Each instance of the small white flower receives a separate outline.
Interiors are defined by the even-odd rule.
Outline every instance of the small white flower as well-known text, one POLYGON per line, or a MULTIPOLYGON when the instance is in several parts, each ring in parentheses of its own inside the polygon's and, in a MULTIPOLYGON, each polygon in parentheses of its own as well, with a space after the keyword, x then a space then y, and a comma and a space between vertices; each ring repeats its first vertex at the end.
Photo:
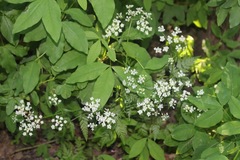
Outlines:
POLYGON ((164 26, 159 26, 158 28, 158 32, 164 32, 165 30, 164 26))

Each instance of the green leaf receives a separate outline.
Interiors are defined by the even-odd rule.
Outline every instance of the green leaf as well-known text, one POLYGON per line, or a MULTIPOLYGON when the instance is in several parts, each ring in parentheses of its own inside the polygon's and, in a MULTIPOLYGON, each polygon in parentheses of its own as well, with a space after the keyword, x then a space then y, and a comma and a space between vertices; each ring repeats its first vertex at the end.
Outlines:
POLYGON ((229 11, 229 9, 222 8, 220 7, 217 11, 216 16, 217 14, 217 24, 218 26, 222 25, 223 21, 224 22, 228 15, 229 11))
POLYGON ((2 15, 0 28, 1 32, 1 33, 3 36, 9 43, 14 44, 14 37, 12 33, 13 27, 13 23, 7 16, 3 15, 2 15))
POLYGON ((143 138, 141 139, 136 141, 131 147, 130 153, 129 154, 129 158, 133 158, 139 155, 143 150, 146 144, 146 142, 147 138, 143 138))
POLYGON ((219 38, 220 36, 221 38, 222 33, 221 29, 219 28, 221 27, 219 27, 214 23, 211 24, 211 29, 215 36, 219 38))
POLYGON ((82 132, 83 136, 86 141, 88 140, 88 120, 86 116, 85 115, 81 115, 80 117, 79 115, 79 120, 80 128, 82 132))
POLYGON ((223 1, 224 0, 210 0, 207 4, 207 6, 212 7, 216 7, 220 5, 223 1))
POLYGON ((116 57, 116 53, 114 49, 112 48, 108 48, 107 56, 111 59, 110 60, 114 62, 117 61, 116 57))
POLYGON ((88 64, 94 62, 98 57, 101 53, 102 48, 101 47, 101 43, 99 39, 98 41, 97 41, 90 47, 89 52, 87 58, 87 62, 88 64))
POLYGON ((219 102, 223 105, 224 105, 228 102, 231 97, 231 92, 229 88, 227 88, 225 84, 221 82, 220 81, 217 85, 216 91, 217 89, 217 95, 219 102))
POLYGON ((106 154, 102 154, 98 156, 98 160, 114 160, 116 159, 111 156, 106 154))
POLYGON ((224 8, 231 8, 235 6, 236 6, 237 2, 237 0, 226 0, 228 1, 224 1, 226 2, 222 4, 221 7, 224 8))
POLYGON ((236 118, 240 119, 240 100, 236 98, 233 96, 231 96, 231 98, 228 103, 230 110, 231 114, 236 118))
POLYGON ((18 1, 14 0, 3 0, 9 3, 18 4, 29 2, 35 1, 33 0, 16 0, 18 1))
POLYGON ((103 28, 106 28, 109 23, 111 20, 114 14, 115 8, 115 4, 114 0, 90 0, 91 3, 95 13, 96 13, 96 15, 103 28))
POLYGON ((85 34, 83 30, 79 24, 73 22, 69 22, 65 21, 64 23, 63 21, 63 31, 65 38, 70 45, 75 49, 81 52, 88 53, 88 42, 85 34))
POLYGON ((150 10, 152 6, 152 0, 143 0, 144 8, 147 10, 145 11, 150 11, 150 10))
POLYGON ((191 139, 183 142, 179 142, 177 149, 176 154, 182 154, 188 152, 191 148, 192 150, 192 140, 191 139))
POLYGON ((22 45, 13 46, 9 44, 5 45, 4 48, 8 50, 13 54, 16 56, 21 57, 23 57, 28 54, 28 48, 26 47, 20 46, 22 45))
POLYGON ((6 71, 8 73, 12 72, 16 70, 17 64, 14 57, 10 52, 8 49, 1 47, 0 48, 0 66, 2 66, 6 71))
POLYGON ((26 43, 33 41, 39 41, 47 37, 47 34, 42 23, 38 23, 40 24, 35 26, 34 27, 32 30, 27 32, 24 37, 24 42, 28 42, 26 43))
POLYGON ((145 67, 145 69, 152 70, 159 70, 163 68, 168 62, 168 58, 170 57, 169 55, 165 55, 161 58, 156 58, 154 57, 148 61, 145 67))
POLYGON ((20 71, 20 73, 22 77, 23 81, 23 87, 25 94, 27 94, 31 92, 37 85, 39 81, 39 79, 40 69, 41 69, 39 65, 36 61, 30 61, 32 62, 28 62, 25 66, 21 66, 20 71))
POLYGON ((207 14, 207 10, 206 12, 205 8, 201 8, 197 13, 198 17, 202 27, 206 29, 207 29, 208 19, 207 14))
POLYGON ((223 112, 222 108, 217 108, 219 109, 212 109, 202 113, 201 115, 196 121, 195 125, 202 128, 208 128, 214 126, 222 120, 223 116, 223 112))
POLYGON ((224 123, 224 124, 217 128, 217 133, 221 134, 222 135, 227 135, 227 136, 240 134, 240 121, 231 121, 224 123))
POLYGON ((239 94, 240 82, 238 79, 239 79, 240 73, 239 69, 236 65, 228 63, 227 64, 222 75, 222 81, 226 86, 228 88, 231 90, 231 95, 236 97, 239 94))
POLYGON ((210 157, 208 157, 204 160, 229 160, 226 156, 222 155, 214 155, 210 157))
POLYGON ((150 55, 148 53, 145 48, 141 47, 138 45, 134 43, 130 42, 123 42, 122 44, 123 48, 126 52, 128 56, 135 59, 140 65, 144 67, 150 59, 150 55))
POLYGON ((149 155, 150 157, 149 153, 148 148, 146 145, 140 155, 138 160, 149 160, 149 155))
POLYGON ((229 12, 230 16, 229 17, 230 28, 232 28, 240 24, 240 20, 238 16, 240 13, 240 8, 237 4, 236 6, 232 7, 229 12))
POLYGON ((6 107, 6 113, 8 116, 12 114, 15 109, 15 105, 16 103, 15 99, 10 99, 6 107))
POLYGON ((189 124, 182 124, 178 125, 173 131, 172 134, 172 138, 179 141, 184 141, 190 139, 194 135, 196 130, 195 130, 193 125, 189 124))
POLYGON ((74 87, 70 85, 64 84, 62 85, 58 85, 56 88, 56 92, 55 90, 56 94, 60 95, 59 94, 65 99, 69 98, 70 96, 71 98, 72 92, 74 89, 74 87))
POLYGON ((86 55, 83 54, 74 50, 70 51, 66 53, 64 53, 62 57, 57 62, 53 67, 53 70, 57 72, 60 72, 65 71, 69 69, 73 69, 77 67, 77 66, 81 66, 86 64, 86 55))
POLYGON ((89 17, 85 12, 80 9, 76 8, 71 8, 67 10, 66 9, 65 13, 71 16, 72 19, 76 21, 80 24, 84 26, 91 27, 93 24, 92 20, 89 17))
POLYGON ((11 116, 7 116, 5 119, 5 123, 8 130, 9 131, 12 133, 15 132, 16 128, 16 124, 13 120, 11 116))
POLYGON ((88 40, 96 40, 101 38, 94 32, 92 31, 85 31, 86 37, 88 40))
POLYGON ((37 106, 38 105, 40 101, 39 102, 39 97, 36 91, 34 91, 30 94, 31 100, 31 102, 35 105, 33 106, 37 106))
POLYGON ((151 156, 156 160, 165 160, 164 153, 164 152, 160 146, 161 145, 156 144, 155 142, 150 139, 148 139, 148 143, 146 144, 148 144, 148 148, 151 156))
POLYGON ((83 10, 87 10, 87 3, 88 5, 87 0, 77 0, 79 5, 80 5, 83 10))
POLYGON ((94 87, 94 89, 92 95, 94 98, 98 98, 102 101, 100 101, 100 105, 103 107, 107 102, 112 93, 115 82, 115 78, 112 72, 111 68, 109 68, 103 72, 96 81, 94 87), (107 86, 106 84, 107 82, 107 86))
POLYGON ((42 10, 43 14, 42 21, 46 30, 53 40, 57 43, 59 40, 61 33, 62 26, 61 19, 61 11, 59 7, 59 6, 55 0, 47 0, 45 3, 44 10, 42 10))
POLYGON ((46 0, 36 0, 31 3, 30 4, 24 12, 22 12, 16 20, 16 21, 13 27, 13 33, 17 33, 22 31, 31 27, 40 21, 44 12, 43 12, 45 9, 45 4, 46 0))
POLYGON ((74 71, 71 75, 66 81, 66 82, 71 84, 79 82, 83 82, 96 79, 96 78, 109 66, 102 63, 97 62, 95 63, 87 64, 83 66, 78 67, 78 68, 75 72, 74 71))
POLYGON ((48 54, 49 59, 52 64, 56 63, 62 55, 63 54, 64 44, 64 38, 62 34, 58 43, 56 43, 49 37, 48 36, 46 40, 44 44, 43 42, 40 47, 40 51, 43 55, 46 51, 47 56, 48 54))

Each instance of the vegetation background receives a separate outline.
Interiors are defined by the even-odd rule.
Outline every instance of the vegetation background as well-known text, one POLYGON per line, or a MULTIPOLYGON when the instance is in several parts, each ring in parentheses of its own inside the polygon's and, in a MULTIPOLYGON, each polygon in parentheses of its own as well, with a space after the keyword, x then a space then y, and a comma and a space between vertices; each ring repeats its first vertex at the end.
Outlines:
POLYGON ((240 101, 239 97, 240 79, 239 61, 240 57, 239 27, 240 0, 0 0, 0 135, 0 159, 98 159, 102 160, 125 159, 138 159, 142 160, 151 159, 192 159, 213 160, 240 159, 240 120, 240 101), (170 95, 166 97, 156 97, 155 89, 166 83, 169 87, 171 79, 185 83, 191 81, 191 85, 179 85, 179 92, 173 92, 173 88, 169 89, 170 95), (165 41, 159 41, 159 36, 170 36, 173 32, 178 33, 172 37, 178 41, 171 44, 169 39, 165 41), (133 87, 124 83, 132 76, 137 85, 133 87), (162 101, 163 109, 156 112, 157 116, 153 116, 160 102, 154 102, 158 99, 162 101), (180 32, 185 38, 183 43, 179 42, 180 32), (160 47, 168 47, 167 51, 163 52, 160 47), (178 44, 186 48, 177 49, 178 44), (184 92, 188 95, 186 100, 183 96, 184 92), (140 108, 145 106, 149 106, 146 110, 140 108), (153 113, 150 106, 154 103, 153 113), (160 26, 164 26, 164 31, 161 30, 160 26))

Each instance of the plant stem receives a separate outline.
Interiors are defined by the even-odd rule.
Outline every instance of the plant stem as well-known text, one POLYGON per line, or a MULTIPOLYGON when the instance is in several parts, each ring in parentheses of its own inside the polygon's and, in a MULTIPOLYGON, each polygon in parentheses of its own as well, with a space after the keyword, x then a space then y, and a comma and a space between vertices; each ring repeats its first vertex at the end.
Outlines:
POLYGON ((20 152, 28 150, 31 150, 36 148, 42 145, 46 144, 50 144, 56 142, 56 140, 53 140, 43 143, 35 145, 36 146, 27 147, 15 150, 12 154, 12 155, 17 153, 20 152))

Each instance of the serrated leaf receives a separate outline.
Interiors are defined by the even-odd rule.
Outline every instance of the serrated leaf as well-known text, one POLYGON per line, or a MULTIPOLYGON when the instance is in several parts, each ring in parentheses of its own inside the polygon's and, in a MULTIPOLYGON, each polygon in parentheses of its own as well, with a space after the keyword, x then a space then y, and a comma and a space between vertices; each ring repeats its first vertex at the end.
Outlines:
POLYGON ((87 54, 88 52, 88 42, 86 38, 86 36, 83 30, 79 24, 73 22, 69 22, 65 21, 64 23, 63 21, 63 31, 65 38, 70 45, 75 49, 79 51, 87 54))
POLYGON ((30 61, 32 62, 28 62, 25 66, 21 66, 20 71, 21 77, 22 75, 23 83, 23 87, 25 94, 27 94, 31 92, 37 85, 39 81, 39 79, 40 69, 41 69, 39 64, 35 61, 30 61))
POLYGON ((240 119, 240 100, 236 98, 233 96, 231 96, 231 98, 228 103, 230 110, 231 114, 236 118, 240 119))
POLYGON ((80 128, 82 132, 83 136, 86 141, 88 140, 88 121, 87 117, 84 116, 86 115, 81 115, 83 116, 79 117, 79 120, 80 128))
POLYGON ((161 145, 156 144, 155 142, 150 139, 148 139, 148 144, 147 142, 148 146, 148 149, 150 153, 151 156, 156 160, 165 160, 164 153, 164 152, 160 146, 161 145))
POLYGON ((240 134, 240 121, 231 121, 224 123, 224 124, 217 128, 217 133, 221 134, 222 135, 229 135, 227 136, 233 135, 240 134))
POLYGON ((41 11, 45 14, 43 14, 42 21, 44 25, 46 30, 53 40, 57 43, 59 40, 61 33, 62 26, 61 19, 61 11, 59 6, 55 0, 47 0, 45 3, 44 10, 41 11))
POLYGON ((46 0, 36 0, 31 3, 30 4, 24 12, 22 12, 16 20, 16 21, 13 27, 13 33, 17 33, 22 31, 31 27, 40 21, 44 12, 42 12, 46 9, 44 8, 46 0))
POLYGON ((77 0, 79 5, 80 5, 83 10, 86 10, 87 8, 87 3, 88 5, 87 0, 77 0))
POLYGON ((172 134, 171 134, 174 139, 180 141, 184 141, 189 139, 192 138, 195 133, 196 130, 195 130, 193 125, 189 124, 182 124, 178 125, 173 131, 172 134))
POLYGON ((101 48, 102 50, 101 45, 101 43, 99 39, 98 41, 97 41, 90 47, 89 52, 87 58, 87 62, 88 64, 93 62, 97 59, 101 52, 101 48))
POLYGON ((98 19, 102 25, 103 28, 107 27, 107 26, 111 20, 113 15, 114 15, 115 8, 115 4, 114 0, 90 0, 90 1, 98 19))
POLYGON ((168 58, 170 57, 169 55, 165 55, 161 58, 156 58, 154 57, 148 61, 145 67, 145 69, 152 70, 159 70, 163 68, 168 62, 168 58))
POLYGON ((66 81, 66 82, 71 84, 79 82, 83 82, 96 79, 96 78, 109 66, 102 63, 97 62, 95 63, 87 64, 83 66, 78 67, 78 68, 75 72, 74 71, 71 75, 66 81))
POLYGON ((73 50, 71 51, 70 51, 66 53, 64 53, 62 57, 57 62, 53 67, 54 71, 59 72, 65 71, 69 69, 72 69, 78 66, 82 66, 82 65, 86 64, 86 55, 83 54, 79 52, 73 50))
POLYGON ((72 19, 76 21, 82 25, 89 27, 90 27, 94 24, 93 23, 92 21, 86 13, 80 9, 76 8, 71 8, 67 10, 66 9, 65 13, 71 16, 72 19))
POLYGON ((136 141, 131 147, 130 153, 129 154, 129 158, 133 158, 139 155, 143 150, 146 144, 147 138, 143 138, 141 139, 136 141))
POLYGON ((103 107, 107 102, 112 93, 115 82, 115 78, 112 72, 111 68, 109 68, 103 72, 96 81, 94 87, 92 95, 94 98, 98 98, 102 101, 100 101, 100 105, 103 107), (107 82, 107 86, 106 84, 107 82))

